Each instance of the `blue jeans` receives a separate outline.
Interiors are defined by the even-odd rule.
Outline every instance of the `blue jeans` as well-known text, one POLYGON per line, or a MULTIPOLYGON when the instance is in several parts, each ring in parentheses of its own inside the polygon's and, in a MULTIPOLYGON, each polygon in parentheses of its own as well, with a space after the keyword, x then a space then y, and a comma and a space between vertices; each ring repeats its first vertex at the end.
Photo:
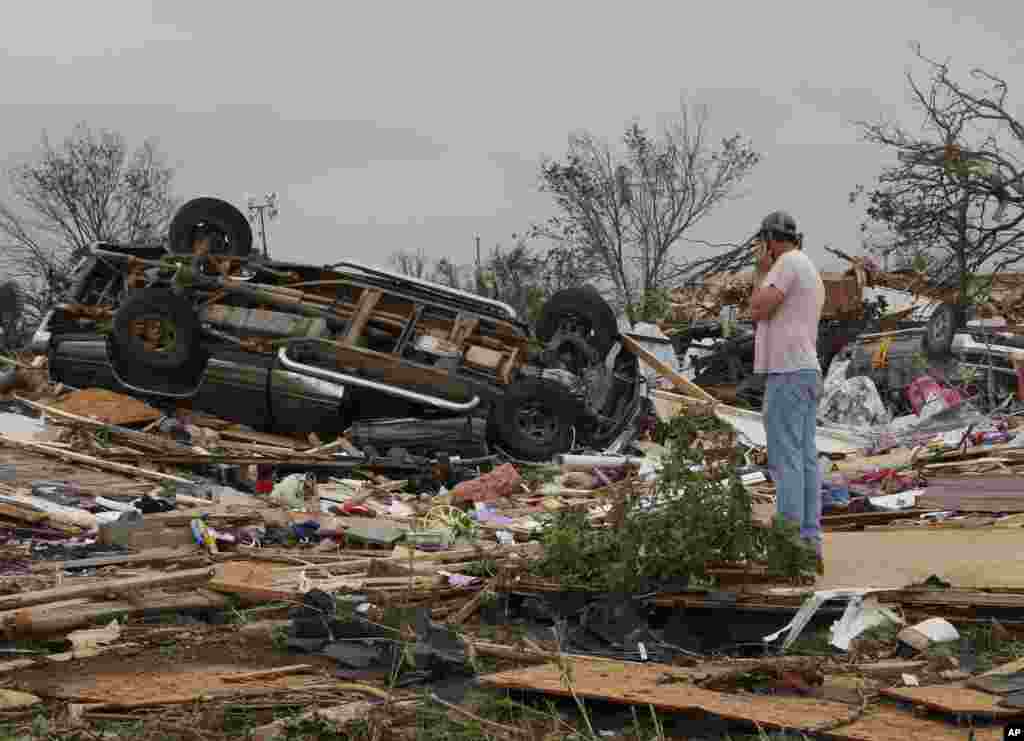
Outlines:
POLYGON ((799 527, 801 537, 820 554, 822 546, 821 523, 821 485, 816 442, 816 411, 821 392, 821 374, 814 370, 801 370, 792 372, 767 374, 763 406, 763 416, 767 439, 769 465, 776 483, 777 512, 779 516, 791 521, 799 527))

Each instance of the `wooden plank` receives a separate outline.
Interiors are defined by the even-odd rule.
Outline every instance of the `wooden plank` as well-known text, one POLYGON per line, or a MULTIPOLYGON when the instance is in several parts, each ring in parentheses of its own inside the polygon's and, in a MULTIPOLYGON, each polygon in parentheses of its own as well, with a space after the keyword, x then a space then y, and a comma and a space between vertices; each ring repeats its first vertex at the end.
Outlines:
POLYGON ((63 561, 53 561, 34 564, 30 569, 35 573, 41 573, 80 568, 100 568, 113 565, 122 565, 152 563, 167 561, 173 561, 177 562, 181 559, 204 557, 196 545, 186 548, 175 548, 151 549, 135 554, 120 556, 97 557, 63 561))
POLYGON ((90 456, 31 442, 14 440, 0 433, 0 446, 6 446, 34 452, 60 459, 140 478, 144 478, 160 482, 168 482, 192 486, 195 482, 184 478, 103 460, 90 456))
POLYGON ((109 601, 103 601, 74 605, 70 604, 55 610, 55 604, 40 605, 8 612, 0 613, 0 631, 11 636, 40 636, 55 635, 94 624, 101 618, 107 621, 116 616, 124 616, 159 611, 174 611, 192 609, 222 609, 229 604, 226 597, 204 590, 196 590, 187 592, 170 594, 159 592, 132 595, 132 599, 109 601))
POLYGON ((622 335, 623 347, 634 354, 647 365, 655 369, 658 373, 672 381, 675 387, 683 394, 714 404, 717 400, 701 388, 678 373, 644 348, 638 341, 627 335, 622 335))
POLYGON ((342 343, 348 346, 353 346, 362 334, 373 311, 383 295, 382 289, 364 289, 359 299, 354 316, 351 320, 342 343))
POLYGON ((517 366, 518 360, 521 353, 521 348, 517 347, 512 350, 504 364, 500 366, 497 372, 498 379, 502 384, 507 385, 511 384, 512 380, 512 372, 517 366))
POLYGON ((892 512, 871 512, 832 514, 822 516, 822 526, 826 528, 841 526, 863 526, 877 524, 882 524, 904 519, 917 519, 921 514, 933 510, 917 508, 892 512))
POLYGON ((80 391, 76 391, 55 405, 56 410, 73 415, 91 417, 103 423, 119 425, 153 421, 161 417, 161 412, 135 398, 104 389, 86 389, 80 391))
POLYGON ((955 684, 918 687, 900 687, 884 688, 879 692, 888 697, 945 713, 989 717, 999 719, 1024 716, 1024 710, 1002 707, 997 705, 1004 697, 979 691, 968 687, 962 681, 955 684))
POLYGON ((468 364, 493 370, 499 367, 503 358, 503 354, 497 351, 478 346, 472 346, 467 350, 464 361, 468 364))
POLYGON ((299 674, 306 674, 315 672, 317 668, 312 665, 306 664, 293 665, 262 670, 244 673, 221 675, 220 679, 227 683, 236 683, 274 679, 299 674))
POLYGON ((472 315, 459 312, 448 337, 448 340, 460 348, 466 343, 469 338, 476 330, 479 324, 479 318, 472 315))
MULTIPOLYGON (((805 733, 815 733, 814 728, 836 726, 827 731, 828 737, 853 741, 963 741, 964 729, 941 721, 924 718, 887 706, 877 706, 859 717, 855 717, 856 708, 834 701, 774 696, 734 695, 699 688, 685 680, 665 683, 665 678, 682 674, 672 665, 577 661, 569 659, 571 682, 564 681, 562 668, 553 664, 492 674, 478 679, 485 686, 541 692, 554 695, 653 707, 658 710, 675 713, 702 712, 731 720, 754 723, 764 728, 793 730, 805 733)), ((975 729, 975 741, 994 741, 1002 738, 1002 727, 975 729)))
POLYGON ((135 592, 164 586, 193 584, 209 580, 212 571, 206 567, 156 576, 133 577, 121 579, 109 579, 96 584, 60 587, 4 596, 0 596, 0 610, 7 610, 77 598, 98 596, 113 593, 135 592))

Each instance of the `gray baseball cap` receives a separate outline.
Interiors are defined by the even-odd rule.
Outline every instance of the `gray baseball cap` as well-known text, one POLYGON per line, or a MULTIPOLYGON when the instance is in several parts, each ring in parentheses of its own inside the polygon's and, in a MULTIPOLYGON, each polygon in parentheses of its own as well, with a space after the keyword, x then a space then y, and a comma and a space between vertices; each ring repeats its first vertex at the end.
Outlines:
POLYGON ((800 236, 797 230, 797 226, 795 220, 789 213, 780 210, 772 213, 762 219, 760 230, 761 233, 772 233, 779 234, 796 240, 800 236))

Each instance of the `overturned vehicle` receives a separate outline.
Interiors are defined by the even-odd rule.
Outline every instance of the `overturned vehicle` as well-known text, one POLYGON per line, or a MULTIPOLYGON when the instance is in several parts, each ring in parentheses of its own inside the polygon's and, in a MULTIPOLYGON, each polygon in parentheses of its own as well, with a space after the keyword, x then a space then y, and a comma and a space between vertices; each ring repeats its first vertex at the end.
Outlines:
POLYGON ((636 358, 621 347, 615 315, 593 287, 571 288, 552 297, 544 307, 534 336, 510 306, 495 300, 349 261, 323 266, 274 261, 252 249, 252 232, 246 217, 227 201, 198 197, 181 207, 171 222, 166 246, 95 245, 74 271, 66 298, 44 318, 33 339, 33 349, 48 352, 52 380, 74 387, 103 387, 130 393, 166 407, 180 403, 257 429, 290 434, 336 434, 360 420, 409 417, 424 419, 471 417, 486 426, 487 439, 512 457, 541 461, 573 447, 605 448, 630 426, 642 404, 641 376, 636 358))

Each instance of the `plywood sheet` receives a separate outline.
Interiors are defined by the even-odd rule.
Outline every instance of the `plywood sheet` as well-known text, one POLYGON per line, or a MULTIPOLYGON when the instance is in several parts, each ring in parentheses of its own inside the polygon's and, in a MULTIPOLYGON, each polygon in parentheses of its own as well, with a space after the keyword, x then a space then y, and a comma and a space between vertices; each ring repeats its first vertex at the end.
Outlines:
POLYGON ((1024 588, 1024 550, 1020 549, 1021 537, 1019 530, 994 528, 972 529, 934 529, 901 529, 890 532, 877 530, 861 532, 825 532, 824 537, 824 556, 825 574, 817 582, 817 588, 860 587, 899 588, 922 582, 931 575, 936 575, 953 586, 966 589, 1003 588, 1024 588))
POLYGON ((55 409, 71 414, 94 419, 108 424, 125 425, 154 421, 162 415, 159 411, 135 398, 104 389, 86 389, 74 392, 60 402, 53 405, 55 409))
POLYGON ((996 704, 1002 700, 1002 696, 985 693, 968 687, 961 682, 949 685, 916 687, 897 687, 884 689, 880 692, 888 697, 942 712, 953 714, 963 714, 996 718, 1024 717, 1024 711, 1001 707, 996 704))
MULTIPOLYGON (((854 709, 843 703, 815 699, 729 694, 701 689, 685 683, 659 683, 665 676, 679 673, 675 667, 659 664, 572 661, 571 666, 572 689, 564 680, 562 669, 554 664, 498 673, 478 678, 482 684, 493 687, 536 691, 559 696, 571 696, 572 692, 582 698, 627 704, 650 705, 664 712, 704 712, 728 719, 755 723, 765 728, 809 731, 816 726, 839 722, 850 717, 854 709)), ((943 721, 916 717, 912 714, 890 706, 874 706, 859 719, 828 732, 828 737, 862 741, 964 741, 964 729, 943 721)), ((975 741, 988 741, 1002 738, 1002 727, 976 728, 975 741)))

